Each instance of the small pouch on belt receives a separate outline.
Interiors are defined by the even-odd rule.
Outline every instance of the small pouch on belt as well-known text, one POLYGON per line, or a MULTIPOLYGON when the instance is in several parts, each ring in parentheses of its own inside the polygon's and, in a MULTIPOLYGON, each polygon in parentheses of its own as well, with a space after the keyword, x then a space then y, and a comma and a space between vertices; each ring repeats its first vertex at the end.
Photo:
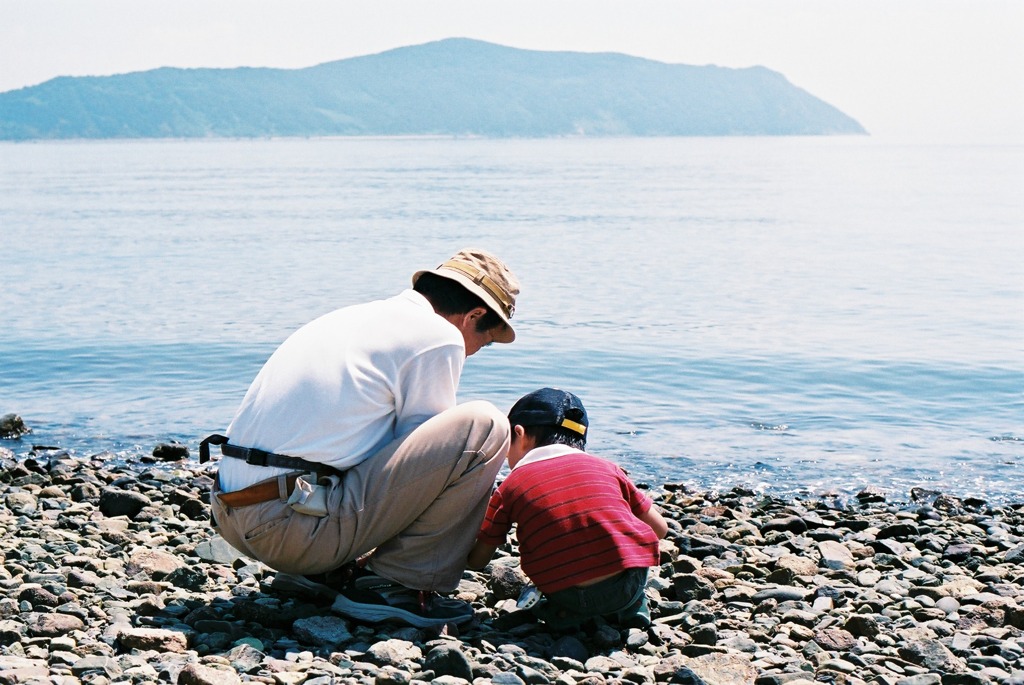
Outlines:
POLYGON ((318 517, 322 517, 328 515, 327 500, 328 494, 341 480, 336 476, 324 476, 318 481, 315 474, 303 474, 296 479, 294 488, 287 501, 291 508, 300 513, 318 517))

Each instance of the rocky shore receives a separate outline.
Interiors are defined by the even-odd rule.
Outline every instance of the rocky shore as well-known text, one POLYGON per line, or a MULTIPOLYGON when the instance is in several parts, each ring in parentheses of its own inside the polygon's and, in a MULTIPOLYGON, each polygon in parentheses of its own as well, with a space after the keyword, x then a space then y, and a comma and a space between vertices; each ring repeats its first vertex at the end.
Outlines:
POLYGON ((676 683, 686 685, 797 685, 810 683, 904 685, 1024 684, 1024 505, 996 506, 918 490, 901 503, 869 488, 847 503, 835 498, 781 500, 742 490, 705 494, 668 483, 651 491, 672 526, 648 587, 654 623, 648 631, 596 624, 579 631, 556 633, 511 614, 522 580, 513 551, 507 548, 486 573, 466 573, 458 594, 476 606, 476 620, 460 629, 423 630, 397 625, 363 625, 330 613, 330 601, 273 590, 274 570, 239 555, 211 533, 208 506, 213 470, 189 459, 184 445, 159 445, 152 456, 125 465, 107 454, 82 457, 9 439, 0 445, 0 527, 4 557, 0 573, 0 683, 181 683, 185 685, 255 682, 279 685, 458 683, 531 684, 676 683))

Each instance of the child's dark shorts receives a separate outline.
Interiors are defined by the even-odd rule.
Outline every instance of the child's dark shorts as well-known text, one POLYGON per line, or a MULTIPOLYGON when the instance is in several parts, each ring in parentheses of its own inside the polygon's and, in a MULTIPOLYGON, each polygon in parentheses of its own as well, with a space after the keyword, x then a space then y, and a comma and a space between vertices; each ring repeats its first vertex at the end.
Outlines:
POLYGON ((647 579, 647 568, 634 568, 625 571, 618 575, 589 586, 569 588, 545 595, 544 600, 532 609, 533 613, 552 628, 568 628, 577 626, 588 619, 599 617, 627 627, 645 628, 650 625, 650 616, 644 591, 647 579))

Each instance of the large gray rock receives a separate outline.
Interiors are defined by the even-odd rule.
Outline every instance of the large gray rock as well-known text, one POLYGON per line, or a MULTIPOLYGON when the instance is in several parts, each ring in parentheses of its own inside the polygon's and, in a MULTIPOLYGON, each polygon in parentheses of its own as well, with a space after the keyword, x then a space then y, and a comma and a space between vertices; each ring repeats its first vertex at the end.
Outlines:
POLYGON ((188 459, 190 454, 189 449, 186 445, 175 441, 170 442, 161 443, 154 447, 152 454, 155 459, 162 461, 179 461, 188 459))
POLYGON ((178 685, 235 685, 241 683, 241 679, 235 671, 225 668, 216 668, 201 664, 188 664, 181 671, 177 681, 178 685))
POLYGON ((38 500, 35 496, 28 492, 12 492, 5 497, 5 506, 13 513, 17 515, 31 515, 38 509, 38 500))
POLYGON ((131 576, 141 572, 156 580, 160 580, 183 566, 184 562, 178 556, 162 550, 146 549, 140 549, 133 552, 125 569, 131 576))
POLYGON ((472 667, 469 660, 463 652, 455 645, 444 644, 433 648, 426 656, 423 665, 424 669, 433 671, 436 676, 448 675, 472 681, 473 677, 472 667))
POLYGON ((1008 563, 1017 564, 1024 564, 1024 543, 1022 543, 1017 545, 1005 553, 1004 557, 1004 561, 1008 563))
POLYGON ((336 649, 352 638, 346 621, 339 617, 330 615, 326 616, 315 616, 296 620, 291 628, 299 639, 312 644, 324 646, 336 649))
POLYGON ((911 662, 922 666, 934 671, 949 673, 962 673, 967 671, 967 666, 965 662, 954 654, 937 640, 921 640, 909 642, 900 647, 898 651, 901 657, 911 662))
POLYGON ((229 565, 233 563, 244 555, 232 546, 219 535, 214 535, 208 540, 200 543, 196 545, 195 550, 196 555, 202 560, 214 563, 229 565))
POLYGON ((517 599, 523 587, 530 582, 522 571, 516 558, 506 557, 493 561, 490 566, 491 572, 487 584, 496 601, 507 599, 517 599))
POLYGON ((106 488, 101 492, 99 506, 100 510, 105 516, 112 517, 125 516, 133 520, 143 509, 151 504, 150 499, 141 493, 113 488, 106 488))
POLYGON ((184 633, 172 630, 153 628, 126 628, 119 633, 118 640, 123 648, 127 650, 154 650, 160 652, 173 652, 178 653, 187 651, 188 645, 188 636, 184 633))
POLYGON ((827 569, 836 570, 841 570, 855 567, 855 562, 852 552, 846 546, 839 542, 827 540, 818 543, 818 547, 821 558, 821 565, 827 569))
POLYGON ((422 657, 422 649, 410 641, 397 639, 390 639, 375 643, 365 652, 371 661, 379 665, 390 665, 399 667, 406 662, 416 660, 422 657))
POLYGON ((13 413, 8 413, 0 417, 0 439, 17 439, 31 432, 31 428, 27 426, 21 417, 13 413))
POLYGON ((76 631, 85 629, 85 622, 76 616, 60 613, 32 613, 27 616, 25 623, 30 634, 36 637, 58 637, 76 631))

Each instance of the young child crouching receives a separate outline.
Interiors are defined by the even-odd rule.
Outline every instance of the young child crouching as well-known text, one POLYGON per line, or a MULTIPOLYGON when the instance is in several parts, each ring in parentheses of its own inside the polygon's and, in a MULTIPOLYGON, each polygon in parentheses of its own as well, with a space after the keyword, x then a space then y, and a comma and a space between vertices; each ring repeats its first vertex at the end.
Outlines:
POLYGON ((553 628, 568 628, 598 616, 629 627, 648 627, 650 616, 644 591, 649 567, 659 565, 658 540, 667 534, 667 524, 648 496, 638 490, 618 465, 584 452, 588 422, 586 411, 579 397, 560 389, 542 388, 519 399, 508 414, 512 432, 508 461, 511 471, 491 496, 483 525, 467 560, 469 568, 483 569, 516 523, 521 567, 545 597, 531 611, 553 628))

